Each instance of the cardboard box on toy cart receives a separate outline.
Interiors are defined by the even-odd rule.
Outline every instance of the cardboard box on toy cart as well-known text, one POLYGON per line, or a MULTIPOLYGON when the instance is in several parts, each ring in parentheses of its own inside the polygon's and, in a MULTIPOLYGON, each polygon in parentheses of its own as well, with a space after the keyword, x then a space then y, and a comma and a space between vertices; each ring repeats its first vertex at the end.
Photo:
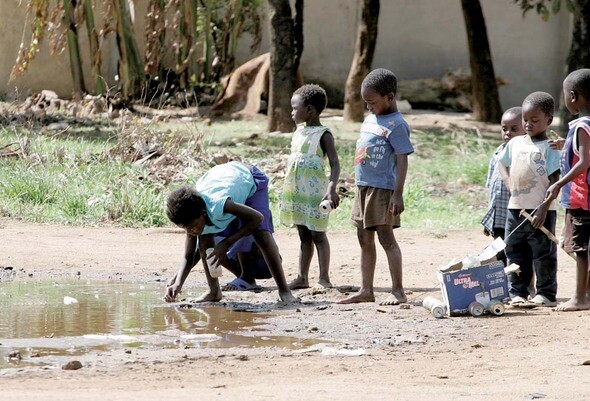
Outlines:
POLYGON ((500 261, 495 261, 478 266, 462 270, 462 263, 460 262, 445 269, 437 272, 440 283, 443 296, 443 300, 447 305, 450 315, 455 316, 469 313, 469 305, 473 302, 479 302, 486 308, 490 302, 497 300, 503 302, 508 301, 509 297, 508 292, 508 280, 504 268, 504 264, 500 261))

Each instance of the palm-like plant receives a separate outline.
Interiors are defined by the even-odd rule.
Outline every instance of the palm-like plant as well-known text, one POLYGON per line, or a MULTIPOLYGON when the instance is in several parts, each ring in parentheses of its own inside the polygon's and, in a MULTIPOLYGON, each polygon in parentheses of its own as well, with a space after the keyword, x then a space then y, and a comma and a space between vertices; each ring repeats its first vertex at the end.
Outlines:
POLYGON ((105 80, 101 74, 102 58, 101 46, 108 34, 115 33, 118 51, 118 86, 123 98, 129 100, 138 99, 145 94, 146 79, 162 78, 167 70, 174 72, 179 84, 178 89, 187 90, 196 86, 211 86, 234 68, 238 38, 245 32, 252 33, 254 50, 259 44, 261 37, 259 10, 262 0, 150 0, 147 8, 145 56, 139 51, 132 20, 134 0, 28 0, 27 10, 31 35, 27 45, 24 36, 11 75, 11 80, 24 73, 32 62, 44 41, 49 38, 50 51, 54 56, 68 50, 74 95, 80 97, 87 92, 82 65, 79 33, 84 26, 88 34, 90 61, 94 84, 90 91, 100 95, 106 91, 105 80), (96 24, 95 15, 102 21, 102 25, 96 24))

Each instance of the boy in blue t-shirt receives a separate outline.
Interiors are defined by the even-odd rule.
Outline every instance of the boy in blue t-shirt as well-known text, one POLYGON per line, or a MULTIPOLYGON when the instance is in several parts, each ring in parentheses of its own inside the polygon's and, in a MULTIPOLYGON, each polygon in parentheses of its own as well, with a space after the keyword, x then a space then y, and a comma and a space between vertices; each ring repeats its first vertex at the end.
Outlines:
POLYGON ((172 192, 167 198, 167 215, 171 221, 186 231, 185 250, 184 261, 176 276, 175 282, 167 288, 166 301, 173 302, 180 291, 194 263, 197 241, 201 255, 205 255, 208 248, 214 248, 214 252, 207 258, 202 258, 209 287, 209 291, 199 297, 196 301, 200 302, 221 300, 222 295, 218 279, 210 276, 207 259, 212 258, 213 263, 224 263, 229 249, 246 235, 251 234, 260 250, 277 285, 280 298, 287 303, 294 303, 298 300, 292 295, 287 285, 278 248, 272 234, 274 230, 269 205, 267 176, 254 166, 236 162, 231 162, 213 167, 197 181, 196 189, 184 186, 172 192), (224 237, 222 241, 215 245, 215 236, 224 237))
POLYGON ((361 250, 361 268, 362 280, 361 287, 357 293, 338 302, 343 303, 375 302, 373 280, 376 263, 375 244, 375 231, 387 257, 392 283, 392 293, 380 305, 395 305, 407 301, 402 282, 402 255, 392 229, 400 227, 400 214, 404 211, 403 192, 408 165, 408 157, 414 150, 409 138, 410 132, 408 125, 398 110, 396 100, 397 78, 391 71, 384 69, 377 69, 370 72, 363 81, 361 88, 361 94, 371 114, 366 117, 360 129, 360 136, 357 142, 354 162, 355 166, 356 186, 355 197, 351 212, 351 221, 357 228, 357 234, 361 250))

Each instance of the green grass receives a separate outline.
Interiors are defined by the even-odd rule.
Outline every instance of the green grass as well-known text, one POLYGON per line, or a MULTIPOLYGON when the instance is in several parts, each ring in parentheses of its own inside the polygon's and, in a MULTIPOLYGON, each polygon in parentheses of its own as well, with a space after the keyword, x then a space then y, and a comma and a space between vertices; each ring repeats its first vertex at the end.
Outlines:
MULTIPOLYGON (((176 122, 145 126, 135 123, 125 128, 105 127, 95 124, 57 134, 22 126, 0 129, 0 147, 27 137, 30 147, 26 158, 0 158, 0 215, 31 221, 81 225, 113 224, 135 227, 161 226, 169 225, 163 208, 167 193, 173 188, 184 183, 193 184, 200 175, 209 168, 214 156, 226 155, 231 159, 245 160, 258 165, 271 179, 269 192, 273 214, 278 215, 284 165, 290 146, 290 134, 267 133, 265 119, 253 121, 222 121, 209 124, 176 122), (137 144, 144 142, 157 147, 174 156, 177 163, 169 163, 157 168, 126 161, 127 151, 137 144), (183 163, 190 157, 195 163, 183 163)), ((437 229, 477 227, 486 207, 487 191, 484 186, 489 159, 497 141, 477 137, 474 133, 452 127, 447 129, 413 130, 412 138, 416 151, 409 159, 410 166, 405 189, 405 211, 402 217, 403 227, 437 229)), ((353 163, 358 124, 345 122, 338 119, 324 119, 324 124, 329 125, 334 133, 341 166, 342 178, 354 176, 353 163)), ((348 220, 352 200, 351 196, 342 198, 340 207, 331 214, 330 229, 352 230, 348 220)))

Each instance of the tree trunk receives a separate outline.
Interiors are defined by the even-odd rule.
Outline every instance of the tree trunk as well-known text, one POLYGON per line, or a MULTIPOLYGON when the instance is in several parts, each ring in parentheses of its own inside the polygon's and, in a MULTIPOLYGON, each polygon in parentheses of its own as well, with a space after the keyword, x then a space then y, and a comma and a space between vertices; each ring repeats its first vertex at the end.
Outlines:
POLYGON ((137 47, 133 30, 133 26, 129 10, 128 0, 111 0, 113 5, 113 9, 116 26, 116 31, 117 43, 119 51, 119 85, 124 99, 138 98, 141 94, 144 78, 143 63, 137 47))
MULTIPOLYGON (((296 88, 296 60, 298 60, 297 51, 296 29, 292 15, 289 0, 268 0, 269 8, 270 34, 270 50, 271 58, 269 82, 270 80, 268 114, 268 131, 275 131, 288 132, 294 129, 295 125, 291 117, 291 106, 290 101, 292 94, 296 88)), ((296 9, 302 9, 303 0, 297 0, 296 9)))
POLYGON ((221 75, 224 76, 228 74, 235 69, 235 58, 237 51, 238 40, 240 35, 240 23, 236 20, 238 20, 239 16, 243 11, 243 0, 235 0, 232 4, 233 8, 232 13, 232 21, 228 43, 228 50, 227 54, 225 58, 225 68, 221 75))
POLYGON ((166 26, 165 16, 166 0, 150 0, 146 17, 146 28, 145 57, 146 61, 145 65, 145 69, 150 78, 153 79, 156 77, 164 79, 164 70, 163 66, 165 53, 165 46, 166 26))
POLYGON ((101 74, 101 53, 99 36, 95 26, 93 7, 91 0, 84 0, 84 8, 90 51, 92 75, 95 82, 95 94, 100 95, 104 94, 106 91, 106 86, 105 81, 101 74))
POLYGON ((360 92, 362 81, 370 71, 376 45, 378 30, 378 21, 380 9, 380 0, 363 0, 362 11, 362 15, 358 28, 354 54, 350 71, 345 86, 345 92, 343 116, 346 121, 363 121, 365 107, 360 92))
MULTIPOLYGON (((576 0, 573 18, 573 23, 571 41, 569 52, 566 61, 566 76, 570 73, 578 69, 590 67, 590 0, 576 0)), ((563 102, 563 94, 561 94, 560 108, 561 128, 565 134, 568 130, 568 122, 572 120, 573 116, 569 112, 563 102)))
MULTIPOLYGON (((296 0, 295 3, 294 33, 295 39, 295 53, 293 67, 293 74, 296 75, 299 69, 301 59, 303 51, 304 45, 303 23, 304 1, 302 0, 296 0)), ((297 77, 295 86, 297 87, 297 77)))
POLYGON ((75 19, 75 11, 77 4, 77 0, 65 0, 64 3, 65 17, 67 29, 67 40, 69 55, 71 72, 73 83, 74 98, 80 100, 86 91, 83 75, 82 65, 79 48, 78 36, 78 32, 75 19))
POLYGON ((197 82, 199 73, 197 55, 195 51, 196 44, 197 24, 197 0, 185 0, 179 11, 181 15, 179 23, 179 43, 178 58, 176 64, 175 71, 179 78, 179 84, 181 89, 186 90, 191 86, 191 81, 193 77, 197 82))
POLYGON ((203 75, 202 80, 205 82, 210 82, 211 71, 212 57, 214 46, 213 39, 211 35, 212 16, 212 12, 213 4, 212 0, 206 0, 204 4, 205 12, 203 26, 203 53, 204 57, 203 66, 203 75))
POLYGON ((472 73, 472 85, 474 118, 479 121, 490 122, 496 123, 500 121, 502 113, 500 104, 497 84, 493 66, 492 57, 488 40, 485 21, 479 0, 461 0, 466 29, 469 48, 470 62, 472 73))

